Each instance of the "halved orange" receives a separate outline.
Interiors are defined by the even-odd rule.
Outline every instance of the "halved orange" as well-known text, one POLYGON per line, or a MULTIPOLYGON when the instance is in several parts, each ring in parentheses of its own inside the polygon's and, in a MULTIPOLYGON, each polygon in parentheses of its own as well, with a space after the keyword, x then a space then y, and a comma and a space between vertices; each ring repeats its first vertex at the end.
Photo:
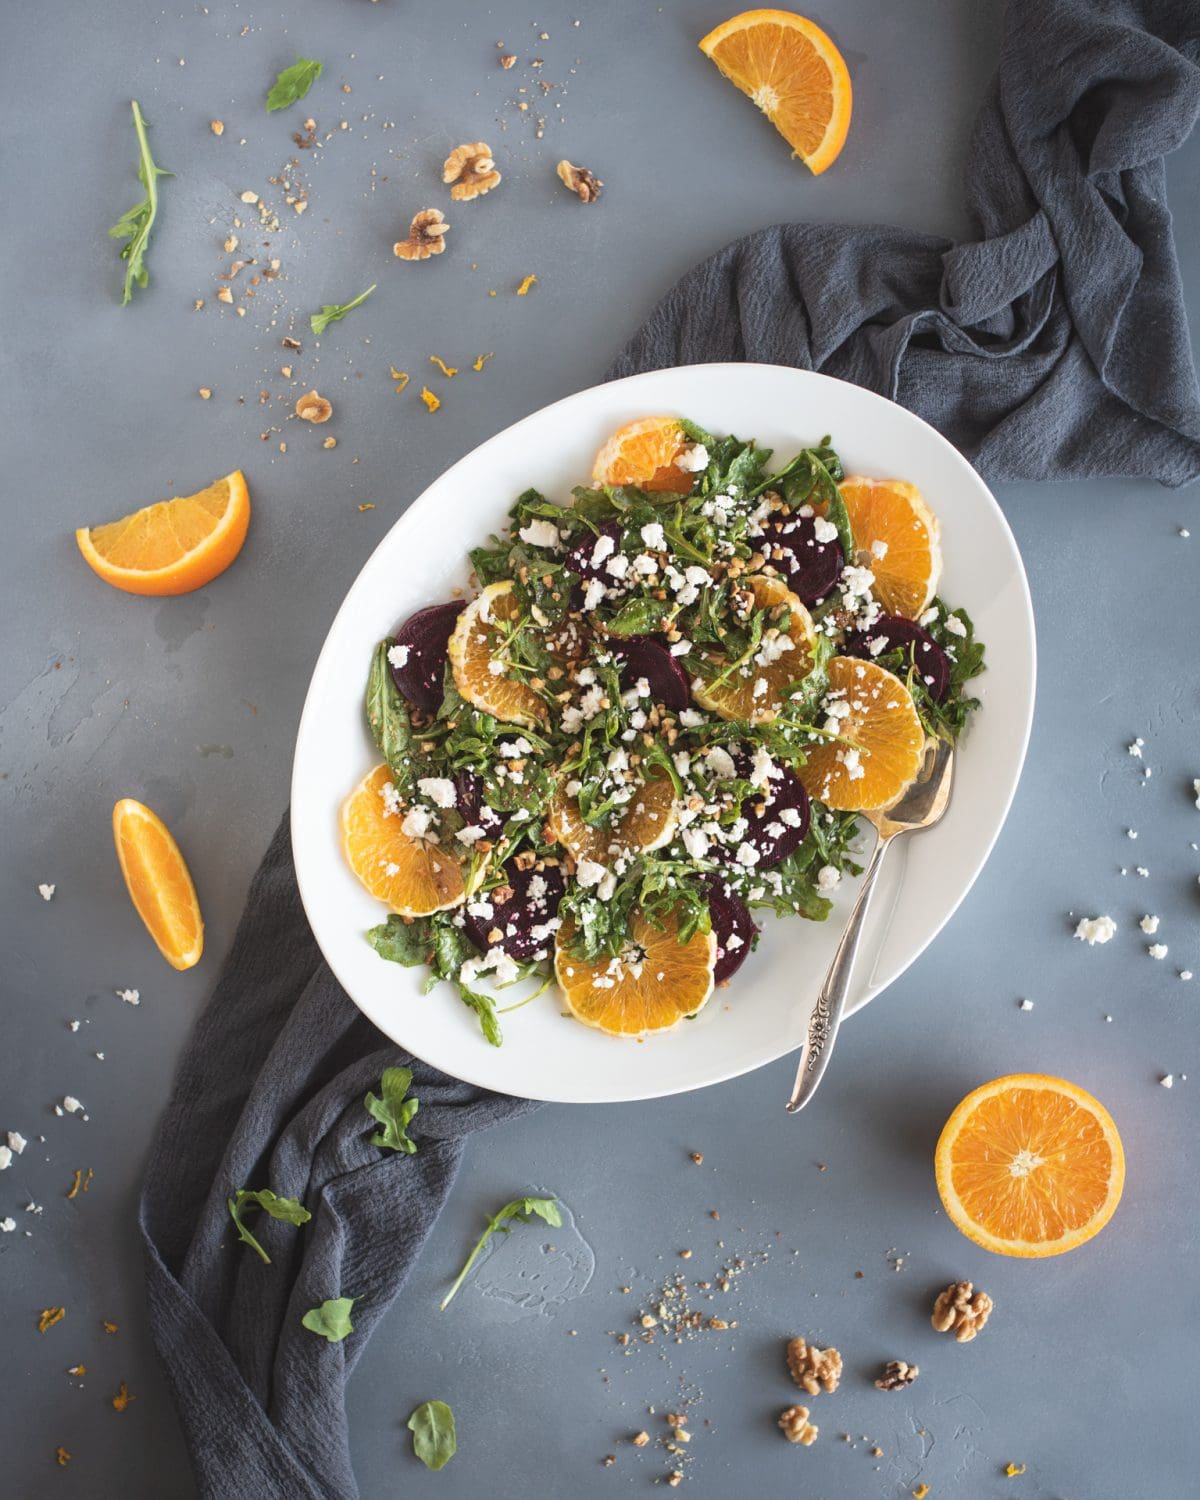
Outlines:
POLYGON ((787 11, 760 8, 734 16, 703 38, 698 46, 729 79, 763 111, 815 176, 825 171, 839 155, 848 133, 852 107, 851 81, 844 59, 828 35, 808 19, 787 11))
POLYGON ((104 581, 123 591, 139 595, 175 596, 203 588, 231 565, 242 549, 250 519, 250 500, 244 475, 239 469, 193 495, 157 502, 111 523, 76 530, 76 541, 86 562, 104 581))
POLYGON ((696 476, 678 467, 678 460, 690 444, 677 417, 653 416, 628 422, 614 432, 597 452, 593 467, 594 484, 608 486, 631 485, 648 492, 691 493, 696 476))
POLYGON ((940 1136, 935 1155, 938 1190, 948 1216, 965 1235, 987 1250, 1018 1257, 1039 1258, 1059 1254, 1085 1243, 1109 1221, 1121 1197, 1125 1172, 1123 1145, 1111 1115, 1093 1096, 1069 1081, 1036 1073, 1001 1077, 972 1091, 954 1110, 940 1136))
POLYGON ((874 663, 846 657, 834 657, 829 664, 829 690, 824 704, 830 720, 836 720, 838 739, 821 741, 806 751, 807 759, 797 772, 809 795, 833 809, 858 811, 888 806, 908 787, 921 767, 926 736, 911 697, 901 679, 874 663))
POLYGON ((934 598, 942 570, 939 522, 915 485, 896 480, 875 480, 854 476, 844 479, 838 487, 848 512, 859 563, 871 569, 875 576, 874 593, 887 612, 915 620, 934 598))
POLYGON ((590 964, 572 956, 568 950, 574 929, 566 921, 556 937, 555 974, 570 1013, 581 1022, 612 1035, 629 1037, 671 1031, 686 1017, 696 1014, 711 997, 717 945, 714 933, 694 933, 685 944, 678 941, 678 921, 669 913, 661 929, 655 927, 639 912, 632 913, 629 943, 620 958, 603 957, 590 964))
POLYGON ((546 704, 528 684, 507 674, 512 670, 505 653, 505 640, 518 623, 522 613, 510 579, 490 585, 462 612, 447 647, 456 685, 463 697, 480 709, 508 723, 533 728, 547 717, 546 704))
POLYGON ((814 624, 805 606, 780 580, 757 573, 741 581, 753 594, 755 608, 770 610, 768 629, 774 632, 773 638, 766 635, 755 656, 726 676, 722 675, 731 663, 720 653, 705 653, 710 678, 698 674, 691 691, 696 702, 725 719, 764 723, 776 719, 783 706, 785 688, 805 678, 811 672, 816 634, 814 624), (776 642, 786 638, 792 645, 780 651, 776 642), (782 635, 778 623, 786 614, 788 622, 782 635))
POLYGON ((365 776, 344 803, 341 816, 343 849, 351 869, 370 894, 401 916, 422 916, 461 905, 466 895, 460 863, 453 853, 430 840, 408 836, 402 829, 403 816, 387 764, 379 764, 365 776))
POLYGON ((582 818, 577 800, 560 785, 552 800, 547 825, 554 837, 578 859, 585 858, 608 866, 618 854, 634 851, 648 851, 664 847, 673 837, 677 825, 674 786, 668 774, 660 768, 652 768, 648 774, 638 778, 638 789, 619 815, 606 827, 589 824, 582 818))
POLYGON ((204 927, 195 888, 184 858, 168 829, 153 811, 134 799, 123 799, 114 805, 112 823, 117 856, 133 905, 164 958, 175 970, 186 970, 198 963, 203 951, 204 927))

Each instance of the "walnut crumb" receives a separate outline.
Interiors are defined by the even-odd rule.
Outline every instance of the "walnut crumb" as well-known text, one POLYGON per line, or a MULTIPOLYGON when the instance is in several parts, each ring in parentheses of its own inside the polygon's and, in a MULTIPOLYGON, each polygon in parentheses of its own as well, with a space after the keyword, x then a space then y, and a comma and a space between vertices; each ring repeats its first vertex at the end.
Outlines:
POLYGON ((789 1442, 810 1446, 817 1440, 819 1428, 809 1422, 809 1410, 802 1406, 792 1406, 785 1410, 778 1419, 778 1425, 789 1442))
POLYGON ((680 1470, 673 1470, 668 1473, 666 1481, 669 1487, 677 1487, 682 1483, 684 1476, 680 1470))
POLYGON ((216 295, 219 301, 226 304, 230 304, 234 301, 232 289, 227 286, 219 288, 216 295))
POLYGON ((632 1436, 630 1440, 633 1445, 639 1447, 643 1447, 649 1444, 650 1440, 649 1432, 642 1430, 632 1436))
POLYGON ((314 424, 322 424, 331 418, 333 410, 331 402, 322 396, 314 389, 301 396, 295 403, 295 414, 301 419, 314 424))
POLYGON ((596 201, 600 195, 604 184, 587 169, 573 164, 566 158, 557 163, 556 171, 560 180, 567 189, 576 194, 584 204, 596 201))
POLYGON ((939 1294, 935 1301, 931 1316, 932 1327, 939 1332, 953 1332, 958 1342, 970 1342, 985 1325, 993 1308, 992 1299, 984 1292, 973 1293, 973 1285, 969 1280, 951 1284, 939 1294))
POLYGON ((808 1344, 802 1336, 788 1341, 786 1352, 788 1368, 794 1382, 812 1396, 817 1395, 822 1387, 829 1393, 836 1391, 842 1371, 842 1357, 835 1348, 823 1349, 808 1344))
POLYGON ((200 398, 207 401, 211 398, 212 394, 211 388, 201 387, 198 391, 200 398))
POLYGON ((421 260, 442 253, 445 248, 445 236, 449 226, 443 219, 440 209, 427 209, 420 212, 412 218, 408 239, 394 244, 394 253, 397 257, 411 261, 421 260))
POLYGON ((501 177, 486 143, 478 142, 458 146, 445 161, 443 169, 443 182, 452 185, 451 198, 457 201, 468 201, 488 192, 500 183, 501 177))
POLYGON ((290 336, 285 336, 281 341, 282 347, 289 349, 299 351, 302 347, 300 341, 290 336))
POLYGON ((893 1391, 909 1386, 919 1376, 919 1367, 900 1360, 891 1360, 886 1363, 882 1376, 874 1382, 878 1390, 893 1391))
POLYGON ((240 201, 250 205, 254 205, 259 203, 259 196, 251 190, 245 190, 240 195, 240 201))
POLYGON ((230 234, 223 243, 223 248, 226 253, 232 253, 238 248, 239 240, 236 235, 230 234))
POLYGON ((225 127, 223 122, 217 118, 210 121, 210 130, 213 135, 219 137, 223 135, 225 127))
POLYGON ((337 445, 337 438, 331 435, 325 438, 322 445, 326 449, 334 449, 337 445))
POLYGON ((499 58, 499 64, 502 69, 508 70, 512 68, 518 60, 516 54, 505 54, 499 58))
POLYGON ((703 1154, 697 1151, 690 1152, 689 1158, 693 1164, 699 1165, 702 1164, 704 1159, 703 1154))

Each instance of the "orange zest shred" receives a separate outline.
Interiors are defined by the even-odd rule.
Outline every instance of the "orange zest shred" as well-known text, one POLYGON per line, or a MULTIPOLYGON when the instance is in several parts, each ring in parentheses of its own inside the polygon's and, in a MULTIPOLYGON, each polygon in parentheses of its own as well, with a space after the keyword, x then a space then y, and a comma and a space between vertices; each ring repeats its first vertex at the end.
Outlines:
POLYGON ((65 1317, 65 1307, 44 1308, 40 1311, 37 1325, 39 1333, 43 1334, 65 1317))
POLYGON ((115 1335, 118 1331, 119 1324, 107 1320, 102 1322, 102 1327, 106 1334, 115 1335))
POLYGON ((925 1500, 925 1498, 930 1492, 930 1486, 926 1483, 922 1482, 911 1492, 915 1500, 925 1500))
POLYGON ((89 1167, 87 1170, 84 1178, 82 1190, 85 1194, 89 1191, 90 1184, 94 1177, 94 1171, 89 1167))
POLYGON ((409 374, 405 372, 401 372, 390 366, 390 375, 391 379, 398 382, 396 389, 396 394, 402 393, 406 388, 411 378, 409 374))
POLYGON ((71 1186, 66 1195, 69 1200, 74 1200, 82 1188, 83 1174, 83 1169, 75 1169, 73 1176, 73 1181, 71 1186))
POLYGON ((60 1445, 55 1449, 55 1458, 56 1464, 60 1467, 66 1467, 71 1461, 73 1456, 64 1446, 60 1445))
POLYGON ((421 398, 430 412, 436 412, 442 403, 438 397, 426 387, 422 387, 421 398))
POLYGON ((375 509, 376 507, 375 503, 361 503, 356 507, 360 513, 367 512, 375 509))
POLYGON ((449 366, 441 359, 435 355, 429 355, 430 361, 436 365, 447 378, 453 378, 458 372, 458 367, 449 366))
POLYGON ((527 295, 532 286, 536 284, 538 279, 536 275, 530 274, 523 279, 517 288, 517 296, 523 296, 527 295))
POLYGON ((485 363, 493 357, 493 351, 479 355, 474 361, 472 367, 474 371, 478 372, 482 371, 485 363))
POLYGON ((126 1381, 121 1381, 117 1393, 112 1399, 111 1403, 114 1410, 121 1412, 126 1410, 131 1401, 136 1399, 129 1391, 126 1381))
POLYGON ((1026 1465, 1011 1462, 1006 1465, 1005 1472, 1006 1477, 1014 1477, 1022 1475, 1026 1472, 1026 1465))
POLYGON ((72 1376, 79 1377, 85 1376, 87 1372, 87 1366, 81 1363, 68 1368, 67 1373, 72 1376))

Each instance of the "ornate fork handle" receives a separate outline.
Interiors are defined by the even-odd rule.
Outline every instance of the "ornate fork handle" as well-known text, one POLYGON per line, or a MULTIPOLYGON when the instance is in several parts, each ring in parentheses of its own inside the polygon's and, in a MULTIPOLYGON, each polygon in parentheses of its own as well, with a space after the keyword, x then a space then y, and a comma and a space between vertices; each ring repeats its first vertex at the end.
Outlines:
POLYGON ((793 1091, 786 1107, 789 1113, 799 1112, 813 1095, 827 1065, 842 1017, 851 981, 858 948, 876 880, 888 848, 896 834, 879 838, 864 876, 858 896, 819 993, 810 1020, 807 1038, 801 1053, 793 1091))

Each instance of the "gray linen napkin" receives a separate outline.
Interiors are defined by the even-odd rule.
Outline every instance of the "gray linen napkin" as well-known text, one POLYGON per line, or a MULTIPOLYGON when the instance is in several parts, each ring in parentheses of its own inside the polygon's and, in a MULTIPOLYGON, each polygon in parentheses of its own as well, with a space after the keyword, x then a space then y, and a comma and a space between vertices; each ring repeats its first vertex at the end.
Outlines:
MULTIPOLYGON (((999 75, 979 118, 971 164, 971 202, 981 239, 963 247, 897 230, 783 226, 735 244, 684 278, 618 360, 613 376, 683 361, 756 359, 824 369, 897 398, 938 425, 993 478, 1143 474, 1177 485, 1200 471, 1200 411, 1164 197, 1162 155, 1184 140, 1200 106, 1199 33, 1200 6, 1190 0, 1012 0, 999 75)), ((234 946, 183 1059, 147 1172, 140 1209, 152 1334, 178 1407, 201 1494, 223 1500, 354 1500, 343 1392, 357 1355, 403 1283, 450 1190, 467 1135, 536 1107, 453 1081, 391 1045, 351 1004, 322 960, 300 906, 285 819, 256 877, 234 946), (361 1099, 390 1065, 411 1065, 420 1102, 413 1157, 375 1149, 361 1099), (300 1230, 259 1215, 253 1227, 274 1261, 267 1267, 233 1236, 224 1200, 241 1185, 303 1199, 314 1219, 300 1230), (332 1295, 356 1295, 353 1335, 332 1345, 301 1328, 302 1314, 332 1295)))

